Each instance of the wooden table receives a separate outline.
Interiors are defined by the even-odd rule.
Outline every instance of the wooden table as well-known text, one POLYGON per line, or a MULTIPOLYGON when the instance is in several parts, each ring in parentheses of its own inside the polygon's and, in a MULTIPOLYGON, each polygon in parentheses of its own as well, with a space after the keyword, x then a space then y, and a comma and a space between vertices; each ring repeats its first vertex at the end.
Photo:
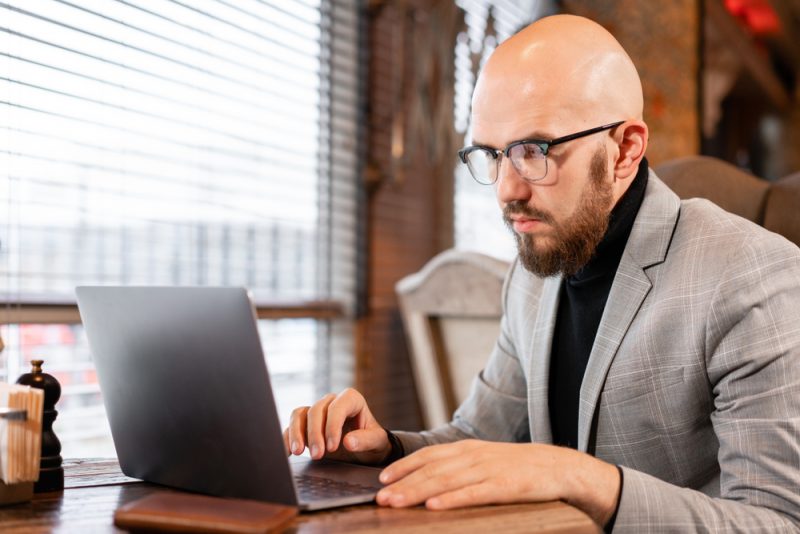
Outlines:
MULTIPOLYGON (((435 531, 439 534, 460 532, 545 533, 597 533, 601 530, 582 512, 562 502, 535 504, 489 506, 445 512, 432 512, 420 507, 408 509, 389 509, 370 504, 299 515, 283 532, 290 533, 365 532, 402 532, 419 533, 435 531)), ((126 477, 121 473, 115 460, 67 460, 65 464, 65 489, 64 493, 38 494, 31 503, 0 507, 0 530, 3 534, 57 532, 70 533, 96 532, 100 533, 123 532, 113 526, 113 512, 119 506, 155 491, 174 491, 126 477)))

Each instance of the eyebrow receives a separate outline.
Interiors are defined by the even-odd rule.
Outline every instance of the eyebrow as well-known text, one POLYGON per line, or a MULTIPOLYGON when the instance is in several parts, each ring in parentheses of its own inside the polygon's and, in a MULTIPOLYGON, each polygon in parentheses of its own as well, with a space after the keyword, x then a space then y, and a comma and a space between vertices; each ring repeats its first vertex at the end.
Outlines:
MULTIPOLYGON (((540 133, 535 133, 513 140, 507 144, 502 148, 504 148, 511 144, 516 142, 525 140, 538 141, 548 141, 558 138, 551 135, 544 135, 540 133)), ((500 148, 498 148, 486 143, 482 143, 474 139, 472 141, 472 146, 480 146, 489 147, 498 150, 503 150, 500 148)))

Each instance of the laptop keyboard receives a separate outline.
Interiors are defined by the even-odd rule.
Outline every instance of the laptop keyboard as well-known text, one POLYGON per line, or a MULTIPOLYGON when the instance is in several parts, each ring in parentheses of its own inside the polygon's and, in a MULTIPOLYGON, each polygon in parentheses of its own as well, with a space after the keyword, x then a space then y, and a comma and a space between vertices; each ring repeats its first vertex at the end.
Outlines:
POLYGON ((380 488, 356 484, 354 484, 326 478, 304 474, 294 475, 295 484, 301 501, 306 501, 347 496, 375 492, 380 488))

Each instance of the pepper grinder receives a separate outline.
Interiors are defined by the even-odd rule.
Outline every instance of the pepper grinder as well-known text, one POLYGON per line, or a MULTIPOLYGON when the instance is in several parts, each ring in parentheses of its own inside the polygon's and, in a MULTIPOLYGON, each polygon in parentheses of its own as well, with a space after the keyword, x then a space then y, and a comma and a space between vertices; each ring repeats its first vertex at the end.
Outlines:
POLYGON ((32 371, 19 377, 16 383, 41 389, 44 391, 43 424, 41 446, 40 474, 38 480, 34 485, 34 493, 40 493, 62 491, 64 487, 64 472, 62 466, 61 445, 52 428, 53 423, 58 413, 54 408, 61 395, 61 385, 52 375, 42 372, 43 360, 31 360, 32 371))

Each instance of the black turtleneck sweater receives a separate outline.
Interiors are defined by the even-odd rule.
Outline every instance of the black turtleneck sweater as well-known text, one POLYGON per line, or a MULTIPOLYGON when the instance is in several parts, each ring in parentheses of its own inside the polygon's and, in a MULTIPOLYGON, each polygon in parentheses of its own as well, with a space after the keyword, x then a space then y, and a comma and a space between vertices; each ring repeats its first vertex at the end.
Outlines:
POLYGON ((564 279, 560 293, 557 317, 552 346, 549 380, 549 413, 554 444, 577 448, 578 411, 581 385, 598 328, 618 266, 644 195, 648 176, 648 165, 646 159, 642 159, 637 174, 629 188, 612 210, 607 231, 591 260, 577 273, 564 279))

